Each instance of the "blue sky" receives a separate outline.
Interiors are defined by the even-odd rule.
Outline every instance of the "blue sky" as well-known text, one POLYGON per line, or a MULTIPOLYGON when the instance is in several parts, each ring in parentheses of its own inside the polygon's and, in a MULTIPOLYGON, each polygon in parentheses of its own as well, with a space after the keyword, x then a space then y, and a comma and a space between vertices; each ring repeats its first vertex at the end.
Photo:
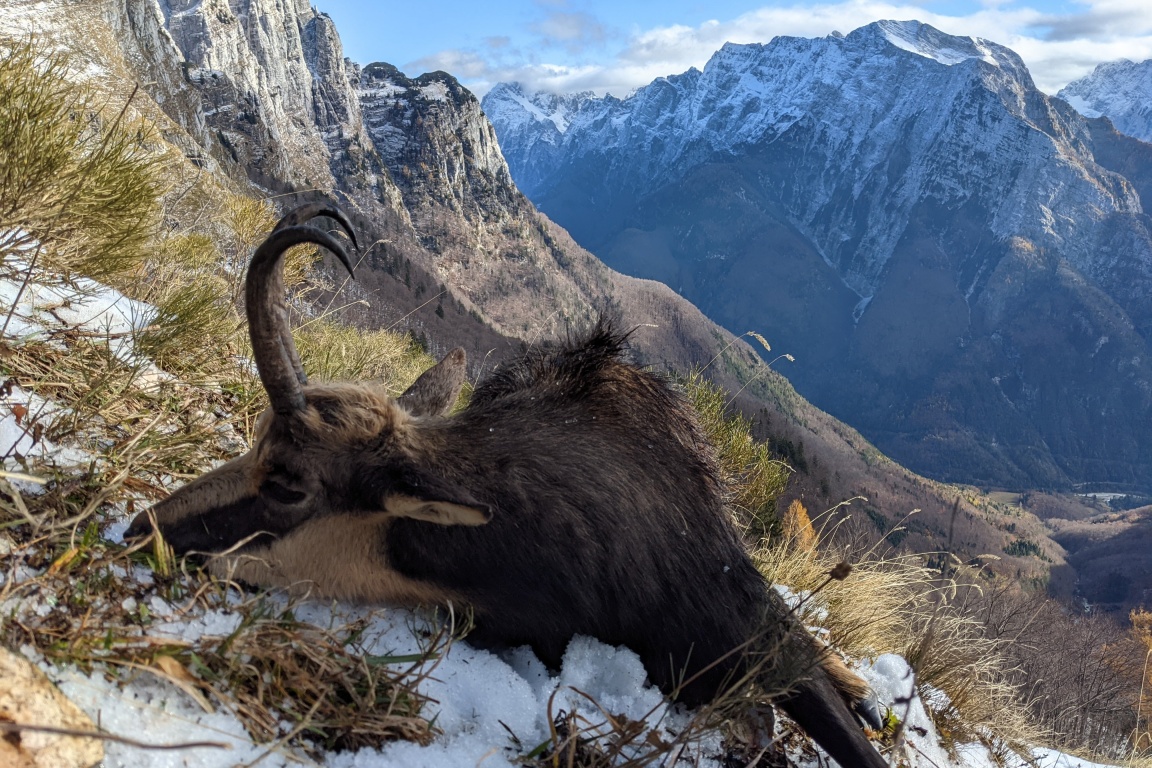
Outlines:
POLYGON ((876 19, 918 19, 953 34, 983 37, 1011 47, 1024 58, 1040 88, 1051 93, 1101 63, 1119 58, 1152 59, 1152 0, 835 0, 831 1, 681 0, 507 0, 496 2, 437 0, 398 3, 373 0, 312 0, 316 7, 334 17, 348 56, 357 62, 388 61, 412 76, 435 69, 447 70, 480 95, 500 80, 519 80, 535 88, 563 92, 585 90, 622 95, 655 78, 701 66, 723 42, 766 42, 776 35, 823 36, 834 30, 845 33, 876 19))

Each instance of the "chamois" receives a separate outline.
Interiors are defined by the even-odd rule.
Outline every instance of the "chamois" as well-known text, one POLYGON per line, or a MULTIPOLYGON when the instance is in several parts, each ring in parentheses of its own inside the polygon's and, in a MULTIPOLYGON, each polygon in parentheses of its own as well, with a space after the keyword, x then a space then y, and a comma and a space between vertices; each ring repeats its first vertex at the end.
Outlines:
POLYGON ((151 516, 176 552, 207 554, 209 571, 258 585, 282 587, 333 598, 407 605, 453 603, 471 605, 476 625, 467 640, 484 648, 528 645, 554 669, 573 635, 585 634, 638 652, 654 685, 690 706, 708 702, 737 682, 750 677, 761 690, 780 691, 777 702, 845 768, 886 766, 848 709, 867 693, 864 685, 807 633, 755 568, 725 506, 716 458, 688 403, 658 376, 622 361, 626 337, 603 320, 581 338, 548 349, 534 348, 478 385, 466 409, 450 415, 466 374, 464 351, 454 349, 396 400, 372 383, 308 384, 288 328, 282 272, 282 254, 293 245, 312 242, 334 253, 351 273, 352 265, 339 239, 304 223, 320 215, 336 220, 356 245, 353 227, 337 208, 314 204, 297 209, 282 220, 253 255, 246 282, 246 310, 255 361, 271 405, 258 421, 251 450, 183 487, 136 518, 126 535, 139 538, 152 530, 151 516))

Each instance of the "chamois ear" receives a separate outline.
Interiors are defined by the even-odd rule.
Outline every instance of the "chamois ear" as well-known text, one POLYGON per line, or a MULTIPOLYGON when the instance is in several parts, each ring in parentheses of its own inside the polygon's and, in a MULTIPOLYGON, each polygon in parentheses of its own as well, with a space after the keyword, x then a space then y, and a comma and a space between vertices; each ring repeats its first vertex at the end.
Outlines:
POLYGON ((404 517, 447 526, 459 525, 476 526, 487 524, 492 519, 492 507, 478 500, 465 488, 450 478, 418 466, 409 466, 400 472, 397 482, 383 491, 382 505, 386 514, 395 517, 404 517))
POLYGON ((456 525, 477 526, 489 523, 493 514, 486 506, 478 505, 474 506, 446 501, 424 499, 404 494, 392 494, 385 498, 384 505, 386 512, 397 517, 405 517, 447 526, 456 525))
POLYGON ((414 416, 435 416, 447 413, 456 401, 463 385, 466 373, 465 354, 463 348, 456 348, 450 352, 438 363, 426 371, 400 396, 399 400, 414 416))

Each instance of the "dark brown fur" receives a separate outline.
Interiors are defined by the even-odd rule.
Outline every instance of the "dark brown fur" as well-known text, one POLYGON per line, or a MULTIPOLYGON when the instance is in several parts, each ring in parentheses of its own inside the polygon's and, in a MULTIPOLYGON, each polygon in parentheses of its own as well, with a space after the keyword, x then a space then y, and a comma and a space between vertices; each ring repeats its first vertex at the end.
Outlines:
MULTIPOLYGON (((293 350, 260 367, 285 371, 270 393, 277 392, 250 453, 192 483, 153 509, 161 530, 178 551, 220 553, 247 539, 240 550, 212 560, 212 569, 255 583, 297 588, 328 596, 407 603, 465 601, 476 611, 471 642, 499 648, 528 644, 553 668, 573 635, 584 634, 637 651, 655 685, 691 705, 709 701, 754 667, 757 684, 772 689, 791 687, 781 705, 844 766, 885 766, 855 722, 836 687, 851 688, 851 672, 825 658, 825 652, 791 615, 751 562, 724 506, 714 455, 687 403, 658 377, 622 361, 624 338, 603 322, 584 337, 549 351, 533 350, 477 387, 466 410, 445 416, 462 382, 463 356, 455 351, 396 402, 367 385, 310 386, 292 391, 293 350)), ((263 333, 272 355, 283 334, 270 325, 263 333)), ((131 533, 148 531, 148 520, 141 515, 131 533)))

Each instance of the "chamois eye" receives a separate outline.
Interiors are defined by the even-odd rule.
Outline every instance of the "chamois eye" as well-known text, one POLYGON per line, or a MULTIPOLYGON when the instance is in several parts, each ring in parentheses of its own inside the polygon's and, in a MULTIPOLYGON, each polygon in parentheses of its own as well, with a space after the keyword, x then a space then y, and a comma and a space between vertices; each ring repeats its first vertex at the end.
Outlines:
POLYGON ((289 505, 295 504, 302 501, 307 497, 306 493, 290 488, 272 479, 265 479, 258 490, 260 494, 282 504, 289 505))

